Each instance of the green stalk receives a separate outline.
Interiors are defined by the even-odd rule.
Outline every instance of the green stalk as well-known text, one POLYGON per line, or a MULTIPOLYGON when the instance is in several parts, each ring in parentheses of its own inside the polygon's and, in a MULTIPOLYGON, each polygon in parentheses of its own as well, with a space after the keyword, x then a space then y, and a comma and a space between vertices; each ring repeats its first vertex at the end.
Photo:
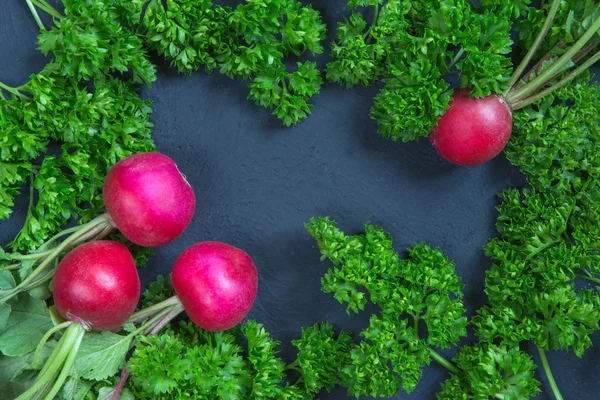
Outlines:
POLYGON ((441 365, 447 369, 452 373, 456 375, 460 375, 460 370, 453 364, 447 360, 442 356, 433 350, 432 348, 428 347, 429 352, 433 359, 434 359, 441 365))
POLYGON ((173 319, 184 311, 183 305, 181 303, 172 307, 168 313, 162 318, 149 330, 148 335, 152 335, 157 333, 166 325, 173 319))
POLYGON ((47 250, 39 252, 34 252, 31 254, 17 254, 19 253, 11 254, 7 254, 7 258, 11 260, 25 261, 30 260, 35 260, 46 256, 52 253, 52 250, 47 250))
POLYGON ((506 100, 512 109, 512 105, 528 97, 547 84, 549 80, 563 69, 572 59, 587 43, 596 33, 600 28, 600 17, 598 17, 591 26, 579 40, 556 61, 547 69, 531 81, 517 89, 508 93, 506 100))
POLYGON ((32 4, 31 0, 26 0, 26 2, 31 13, 32 13, 33 17, 37 24, 41 31, 42 30, 46 30, 46 29, 37 12, 34 5, 32 4))
POLYGON ((78 350, 85 335, 85 329, 80 331, 79 336, 76 336, 64 363, 62 369, 51 390, 44 399, 46 400, 52 400, 59 391, 69 375, 73 366, 75 362, 78 350))
POLYGON ((63 16, 54 8, 44 0, 31 0, 32 3, 39 8, 48 14, 60 20, 63 16))
POLYGON ((69 327, 74 321, 67 321, 60 324, 56 325, 52 328, 46 332, 46 333, 39 342, 37 347, 32 358, 32 363, 34 366, 38 364, 39 358, 42 350, 44 346, 50 337, 55 333, 61 330, 69 327))
POLYGON ((34 383, 30 388, 14 400, 29 400, 33 399, 37 392, 43 389, 53 378, 69 358, 72 348, 80 343, 85 332, 85 328, 80 324, 75 323, 68 328, 60 339, 58 344, 38 376, 34 383))
POLYGON ((461 47, 459 51, 456 54, 451 61, 451 62, 448 67, 448 71, 449 70, 458 62, 460 58, 464 53, 465 52, 464 48, 461 47))
POLYGON ((512 75, 508 84, 508 88, 504 94, 505 97, 519 79, 531 61, 533 57, 541 45, 547 34, 556 15, 560 4, 560 0, 554 0, 549 11, 545 22, 543 26, 535 40, 533 45, 512 75))
POLYGON ((373 27, 377 25, 377 23, 379 16, 380 8, 378 4, 375 8, 373 20, 367 32, 363 35, 365 42, 371 37, 371 35, 373 27))
POLYGON ((584 275, 580 274, 576 274, 575 276, 579 278, 581 278, 595 283, 600 285, 600 279, 597 278, 593 276, 584 275))
POLYGON ((552 373, 547 359, 544 351, 538 345, 538 351, 542 364, 545 373, 547 377, 556 400, 564 400, 561 394, 555 381, 552 373))
POLYGON ((600 52, 598 52, 587 61, 577 68, 564 78, 560 81, 548 88, 528 98, 519 101, 514 103, 511 107, 512 110, 517 110, 535 102, 554 91, 559 89, 564 86, 572 80, 577 76, 586 70, 593 65, 596 61, 600 60, 600 52))
POLYGON ((12 94, 18 97, 22 100, 22 99, 27 98, 27 96, 19 92, 20 91, 16 88, 11 87, 1 82, 0 83, 0 89, 3 89, 12 94))
POLYGON ((176 296, 174 296, 161 302, 141 310, 131 315, 127 322, 134 323, 140 322, 146 319, 171 306, 175 305, 180 304, 180 299, 176 296))

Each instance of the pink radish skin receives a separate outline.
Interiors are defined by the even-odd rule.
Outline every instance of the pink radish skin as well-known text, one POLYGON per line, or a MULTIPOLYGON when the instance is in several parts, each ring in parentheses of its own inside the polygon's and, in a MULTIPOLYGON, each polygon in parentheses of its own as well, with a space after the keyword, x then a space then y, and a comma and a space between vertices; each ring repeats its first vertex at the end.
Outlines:
POLYGON ((495 157, 504 149, 510 138, 512 130, 512 117, 511 110, 501 96, 493 95, 478 99, 469 97, 469 90, 462 89, 454 91, 454 96, 447 111, 440 119, 435 129, 430 135, 430 140, 436 150, 442 157, 451 162, 463 166, 471 166, 481 164, 490 160, 495 157))
POLYGON ((132 155, 116 163, 110 170, 106 178, 103 189, 103 197, 106 208, 114 224, 123 234, 126 238, 138 245, 148 247, 157 247, 167 244, 182 234, 191 221, 195 210, 196 201, 194 193, 190 185, 180 172, 172 159, 164 155, 158 153, 147 152, 132 155))
POLYGON ((133 257, 125 245, 117 242, 101 240, 86 243, 77 247, 66 255, 60 262, 57 267, 53 283, 53 298, 57 310, 64 318, 90 326, 94 330, 109 330, 119 327, 129 318, 136 308, 140 295, 140 281, 133 257))
POLYGON ((230 329, 239 323, 249 312, 256 297, 258 285, 258 275, 257 270, 251 258, 242 250, 230 245, 219 242, 202 242, 194 245, 185 250, 176 261, 172 273, 173 286, 187 314, 194 323, 205 330, 216 332, 230 329))

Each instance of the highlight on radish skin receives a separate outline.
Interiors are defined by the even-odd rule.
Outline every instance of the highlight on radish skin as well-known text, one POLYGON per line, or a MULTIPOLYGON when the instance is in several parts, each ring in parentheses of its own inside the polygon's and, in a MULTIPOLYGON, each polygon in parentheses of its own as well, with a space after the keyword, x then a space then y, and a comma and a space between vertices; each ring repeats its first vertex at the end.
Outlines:
POLYGON ((177 259, 172 272, 172 280, 174 289, 184 308, 186 313, 195 324, 206 330, 215 332, 230 329, 239 323, 249 313, 256 297, 258 285, 258 275, 257 270, 250 256, 242 250, 228 244, 213 241, 198 243, 188 248, 177 259))
POLYGON ((500 96, 492 95, 482 98, 469 98, 469 90, 455 90, 453 99, 450 103, 450 107, 440 119, 436 127, 430 136, 430 140, 437 152, 444 158, 453 163, 464 166, 471 166, 481 164, 490 160, 498 155, 508 143, 512 130, 512 116, 510 108, 500 96))
POLYGON ((138 245, 148 247, 155 247, 167 244, 182 234, 191 221, 195 210, 196 200, 193 190, 172 159, 160 153, 148 152, 132 155, 116 163, 107 174, 103 189, 103 197, 106 208, 114 224, 123 234, 126 238, 138 245))
POLYGON ((68 253, 60 262, 57 267, 53 283, 53 298, 57 311, 66 319, 81 323, 95 330, 110 330, 121 326, 129 318, 136 308, 140 295, 140 282, 134 259, 126 246, 118 242, 101 240, 83 244, 68 253))

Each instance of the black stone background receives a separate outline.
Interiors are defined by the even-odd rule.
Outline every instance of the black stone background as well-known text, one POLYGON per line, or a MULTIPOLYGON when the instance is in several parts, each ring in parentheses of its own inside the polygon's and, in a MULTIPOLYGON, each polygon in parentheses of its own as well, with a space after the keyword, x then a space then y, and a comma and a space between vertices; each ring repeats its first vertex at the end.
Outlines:
MULTIPOLYGON (((496 194, 504 188, 524 185, 524 177, 501 156, 482 166, 464 168, 448 164, 436 154, 426 139, 407 144, 391 142, 378 135, 376 123, 368 117, 376 87, 346 90, 336 84, 325 84, 320 95, 314 97, 314 115, 296 127, 287 129, 266 110, 246 100, 248 90, 245 84, 218 74, 208 75, 202 71, 186 76, 178 74, 165 63, 159 61, 159 78, 150 89, 142 88, 142 95, 153 100, 154 137, 158 150, 174 158, 193 186, 197 197, 197 210, 191 226, 178 240, 157 250, 148 267, 140 271, 144 286, 157 275, 168 273, 179 253, 197 241, 220 240, 242 248, 252 256, 261 275, 258 297, 249 317, 264 323, 273 337, 282 342, 282 356, 289 361, 296 355, 289 341, 299 337, 301 328, 327 319, 337 327, 358 332, 368 324, 369 313, 346 315, 345 308, 330 295, 320 292, 320 279, 331 265, 319 262, 319 250, 302 225, 314 216, 332 216, 346 233, 359 233, 367 220, 383 227, 393 235, 398 252, 421 240, 442 249, 456 263, 456 267, 465 284, 465 299, 470 315, 485 301, 484 278, 491 261, 483 255, 482 247, 494 234, 496 194)), ((2 0, 0 7, 0 80, 15 87, 24 83, 30 74, 42 69, 46 60, 36 49, 37 27, 23 0, 2 0)), ((600 390, 600 335, 594 335, 595 345, 580 360, 571 352, 549 352, 548 358, 565 399, 596 399, 600 390)), ((411 395, 400 393, 396 399, 432 399, 448 373, 434 362, 425 370, 422 381, 411 395)), ((327 47, 335 33, 335 25, 346 13, 344 0, 312 0, 313 6, 323 13, 328 29, 327 47)), ((27 202, 26 196, 20 196, 11 219, 0 223, 0 244, 7 244, 25 220, 27 202)), ((343 390, 337 389, 330 394, 323 393, 322 399, 349 399, 343 390)), ((322 68, 330 58, 325 54, 316 58, 322 68)), ((544 377, 538 373, 547 394, 550 390, 544 377)), ((452 357, 454 350, 440 352, 452 357)), ((551 399, 551 395, 541 395, 539 399, 551 399)))

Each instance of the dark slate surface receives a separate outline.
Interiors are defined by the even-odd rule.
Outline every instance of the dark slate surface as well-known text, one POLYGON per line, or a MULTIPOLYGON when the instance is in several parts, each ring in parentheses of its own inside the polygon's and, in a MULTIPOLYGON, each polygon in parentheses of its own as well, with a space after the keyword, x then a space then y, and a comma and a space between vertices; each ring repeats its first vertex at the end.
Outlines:
MULTIPOLYGON (((154 101, 154 136, 158 150, 174 158, 195 189, 198 201, 197 213, 189 229, 175 242, 157 250, 147 269, 140 271, 145 285, 158 274, 167 274, 178 254, 193 243, 205 240, 224 241, 245 249, 254 259, 261 275, 257 302, 249 317, 264 323, 273 336, 282 342, 283 356, 289 359, 295 354, 289 341, 299 336, 301 327, 328 319, 337 327, 358 331, 368 324, 368 314, 346 316, 345 308, 320 290, 320 278, 330 265, 319 262, 319 251, 302 226, 313 216, 330 216, 340 222, 340 227, 348 233, 358 233, 366 220, 381 225, 392 234, 399 252, 421 240, 440 248, 454 261, 466 285, 466 300, 470 316, 484 301, 484 274, 491 261, 483 255, 482 247, 494 233, 496 194, 504 188, 523 185, 524 177, 501 156, 483 166, 464 168, 453 166, 439 158, 425 139, 408 145, 385 140, 376 133, 376 124, 367 116, 376 90, 360 88, 346 91, 337 85, 327 83, 315 101, 313 116, 296 128, 286 129, 267 111, 246 101, 247 87, 218 74, 196 73, 190 76, 178 75, 163 64, 160 68, 159 79, 151 90, 143 89, 143 94, 154 101)), ((3 0, 0 10, 0 79, 10 85, 21 85, 31 73, 39 71, 45 63, 44 57, 35 49, 36 26, 23 0, 3 0)), ((600 390, 600 336, 596 335, 595 345, 580 360, 570 352, 550 352, 549 359, 565 399, 593 399, 600 390)), ((411 395, 399 394, 396 399, 434 399, 441 381, 449 375, 442 367, 433 364, 426 369, 421 383, 411 395)), ((314 6, 322 12, 327 23, 330 41, 337 22, 345 13, 345 0, 313 0, 314 6)), ((6 244, 23 223, 27 200, 22 195, 10 221, 0 223, 0 244, 6 244)), ((323 394, 322 399, 346 399, 345 391, 337 390, 330 394, 323 394)), ((318 58, 321 67, 329 59, 326 55, 318 58)), ((547 382, 539 375, 547 392, 547 382)))

